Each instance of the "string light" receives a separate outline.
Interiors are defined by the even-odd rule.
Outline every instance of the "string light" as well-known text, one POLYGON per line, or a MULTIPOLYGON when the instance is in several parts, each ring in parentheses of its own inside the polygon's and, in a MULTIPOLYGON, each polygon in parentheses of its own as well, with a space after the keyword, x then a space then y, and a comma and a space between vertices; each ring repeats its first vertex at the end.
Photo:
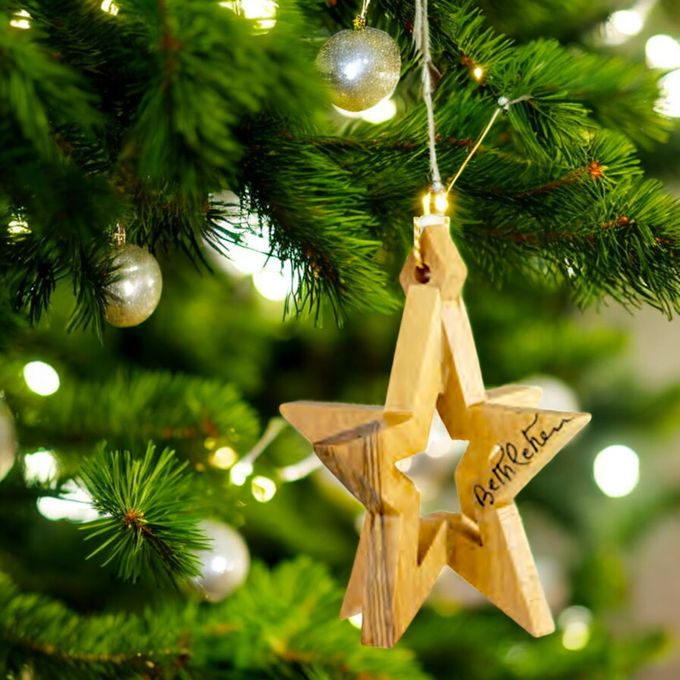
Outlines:
POLYGON ((242 460, 237 463, 231 468, 230 477, 231 483, 236 486, 243 486, 248 478, 253 472, 253 464, 249 461, 242 460))
POLYGON ((60 380, 57 371, 50 365, 41 361, 34 361, 26 364, 23 369, 23 375, 28 388, 35 393, 41 396, 49 396, 55 393, 60 387, 60 380))
POLYGON ((397 114, 397 107, 396 103, 393 99, 388 97, 382 100, 372 107, 361 111, 354 112, 343 109, 335 105, 332 105, 335 110, 343 116, 349 118, 360 119, 373 124, 379 124, 391 119, 397 114))
POLYGON ((666 75, 659 81, 662 93, 662 97, 657 101, 656 108, 658 111, 670 117, 676 118, 680 118, 680 68, 666 75))
POLYGON ((92 497, 71 479, 62 487, 60 497, 41 497, 36 502, 36 506, 40 514, 47 519, 55 521, 60 520, 69 520, 75 522, 85 522, 97 519, 99 515, 92 502, 92 497))
POLYGON ((650 37, 647 41, 645 47, 645 52, 647 64, 650 68, 669 69, 673 69, 680 68, 680 43, 669 35, 659 34, 650 37))
POLYGON ((475 66, 472 70, 472 76, 477 82, 481 82, 484 78, 485 73, 484 69, 480 66, 475 66))
POLYGON ((251 484, 251 492, 256 501, 263 503, 269 502, 274 496, 277 490, 277 486, 273 480, 264 476, 258 475, 253 478, 251 484))
POLYGON ((601 25, 599 30, 598 41, 606 45, 616 46, 624 43, 641 32, 649 14, 656 3, 656 0, 640 0, 634 5, 628 9, 613 12, 605 23, 601 25))
POLYGON ((238 459, 238 455, 233 448, 226 446, 222 446, 215 450, 209 458, 209 462, 212 467, 225 470, 230 468, 235 464, 238 459))
POLYGON ((17 10, 13 15, 9 23, 12 27, 24 30, 31 29, 31 16, 29 12, 25 10, 17 10))
POLYGON ((585 648, 590 640, 591 632, 592 614, 587 608, 580 606, 571 606, 564 610, 560 615, 558 619, 558 624, 562 631, 562 643, 565 648, 570 651, 577 651, 585 648))
POLYGON ((227 221, 232 220, 236 223, 245 222, 252 230, 243 235, 239 244, 232 245, 229 249, 228 256, 217 255, 217 263, 232 275, 236 273, 243 276, 251 276, 254 287, 261 297, 272 302, 281 302, 298 287, 299 278, 288 261, 284 262, 271 253, 272 249, 265 230, 261 230, 259 217, 255 214, 248 215, 245 221, 241 215, 241 209, 238 196, 232 192, 224 192, 216 197, 222 203, 227 204, 226 215, 227 221))
POLYGON ((263 32, 268 31, 274 27, 276 23, 276 17, 278 5, 274 0, 234 0, 219 2, 219 5, 233 11, 238 15, 242 16, 249 20, 253 21, 257 29, 263 32))
POLYGON ((593 468, 594 478, 599 488, 605 495, 615 498, 628 495, 637 487, 639 480, 639 456, 633 449, 622 445, 611 445, 600 451, 595 458, 593 468))
POLYGON ((282 432, 286 425, 286 421, 282 418, 273 418, 269 422, 265 431, 260 439, 246 455, 239 461, 232 466, 230 473, 230 479, 231 483, 237 486, 243 486, 248 478, 252 475, 254 468, 254 463, 257 459, 266 449, 273 440, 282 432))
POLYGON ((56 479, 58 471, 57 461, 53 451, 44 450, 40 450, 24 456, 24 479, 29 483, 33 483, 48 484, 56 479))
POLYGON ((287 262, 282 262, 276 258, 270 258, 263 269, 253 274, 252 278, 255 288, 262 297, 273 302, 280 302, 293 292, 297 284, 297 279, 289 263, 287 262))
POLYGON ((28 223, 24 219, 20 218, 16 218, 9 221, 7 231, 11 235, 18 235, 30 233, 30 229, 28 223))
POLYGON ((113 0, 103 0, 100 6, 101 10, 115 17, 119 12, 120 8, 113 0))
POLYGON ((360 612, 350 616, 349 615, 348 620, 351 625, 360 630, 362 626, 362 613, 360 612))

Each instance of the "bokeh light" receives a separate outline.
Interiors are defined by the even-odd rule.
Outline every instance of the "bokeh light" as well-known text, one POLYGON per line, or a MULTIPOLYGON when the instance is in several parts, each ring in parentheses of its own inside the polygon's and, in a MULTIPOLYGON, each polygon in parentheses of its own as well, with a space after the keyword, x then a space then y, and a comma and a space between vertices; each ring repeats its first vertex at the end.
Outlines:
POLYGON ((600 451, 595 458, 593 472, 596 483, 602 492, 609 497, 622 497, 631 493, 639 483, 639 458, 637 453, 629 447, 621 445, 611 445, 600 451))
POLYGON ((33 361, 28 363, 24 366, 23 373, 25 381, 30 390, 41 396, 48 396, 53 394, 60 388, 60 380, 57 371, 50 365, 41 361, 33 361))

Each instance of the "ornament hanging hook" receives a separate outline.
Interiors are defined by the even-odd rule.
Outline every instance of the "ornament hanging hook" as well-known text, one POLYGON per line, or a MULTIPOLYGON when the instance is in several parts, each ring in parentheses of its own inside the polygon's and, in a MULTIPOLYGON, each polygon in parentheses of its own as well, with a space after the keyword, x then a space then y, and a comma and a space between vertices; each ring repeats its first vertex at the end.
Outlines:
POLYGON ((360 13, 355 18, 353 24, 355 30, 364 30, 366 26, 366 16, 368 8, 370 4, 371 0, 362 0, 362 5, 360 13))

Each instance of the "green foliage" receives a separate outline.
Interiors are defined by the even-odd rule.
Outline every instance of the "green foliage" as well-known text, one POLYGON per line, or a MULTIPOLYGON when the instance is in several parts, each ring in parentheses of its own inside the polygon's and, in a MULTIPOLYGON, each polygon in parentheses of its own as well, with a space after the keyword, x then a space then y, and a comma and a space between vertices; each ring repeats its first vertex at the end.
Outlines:
MULTIPOLYGON (((117 220, 125 223, 130 240, 157 250, 178 249, 201 261, 203 241, 225 251, 251 228, 245 214, 254 209, 276 255, 292 263, 299 285, 290 302, 296 311, 320 312, 321 303, 339 319, 351 308, 385 311, 395 306, 387 282, 392 260, 400 259, 427 175, 425 120, 408 28, 413 18, 413 3, 379 1, 370 10, 401 44, 405 67, 399 94, 404 111, 393 121, 378 128, 354 123, 342 129, 322 113, 323 87, 312 65, 316 42, 351 19, 352 7, 323 10, 312 0, 281 3, 274 29, 260 35, 249 22, 217 3, 192 0, 170 3, 122 0, 118 16, 58 0, 31 0, 32 30, 18 31, 4 24, 1 47, 20 70, 0 70, 0 91, 22 99, 17 107, 5 96, 4 145, 0 158, 6 167, 19 167, 18 177, 1 184, 0 203, 7 221, 18 214, 29 222, 31 233, 0 236, 0 273, 12 303, 36 320, 49 304, 56 282, 69 277, 77 300, 72 325, 100 328, 105 288, 113 273, 107 234, 117 220), (220 201, 220 192, 228 186, 239 194, 244 212, 237 216, 220 201), (21 88, 12 84, 21 73, 21 88), (58 63, 50 55, 65 55, 58 63)), ((641 182, 632 147, 621 137, 616 145, 594 142, 620 133, 640 147, 664 139, 669 125, 652 107, 658 95, 657 77, 641 65, 541 39, 519 45, 491 29, 472 1, 433 0, 430 8, 435 61, 442 76, 436 94, 442 169, 452 174, 501 96, 525 97, 496 128, 457 188, 455 214, 460 241, 470 265, 502 282, 512 272, 529 273, 540 259, 549 275, 564 279, 577 301, 585 305, 607 294, 636 305, 646 301, 668 313, 677 307, 678 206, 657 185, 641 182), (618 146, 628 149, 628 163, 615 169, 618 146), (485 70, 481 84, 469 76, 473 64, 485 70)), ((529 20, 540 26, 547 4, 529 11, 529 20)), ((587 16, 601 16, 606 7, 594 4, 587 16)))
POLYGON ((463 611, 443 616, 429 612, 424 616, 420 626, 407 634, 407 641, 417 652, 426 670, 448 680, 573 680, 580 678, 591 680, 627 680, 640 668, 668 650, 669 640, 664 633, 657 631, 644 633, 630 632, 615 636, 596 623, 591 627, 589 643, 581 649, 566 649, 562 643, 562 631, 538 640, 533 639, 500 616, 488 611, 479 612, 473 617, 463 611), (479 645, 480 640, 485 640, 483 655, 470 652, 479 645))
POLYGON ((129 452, 107 452, 103 447, 83 468, 80 477, 101 517, 83 527, 89 540, 96 540, 99 544, 89 557, 104 553, 104 565, 114 563, 121 578, 134 581, 146 574, 152 574, 156 580, 177 580, 197 576, 200 572, 200 564, 196 552, 207 548, 209 543, 198 528, 199 517, 196 513, 191 479, 184 474, 188 463, 178 464, 173 451, 166 449, 157 457, 155 447, 150 443, 143 458, 135 460, 129 452))
POLYGON ((232 659, 235 666, 255 677, 265 670, 287 665, 297 669, 296 677, 305 678, 328 677, 340 680, 354 678, 383 678, 387 680, 425 680, 426 676, 419 669, 410 652, 399 648, 389 651, 363 647, 359 644, 359 633, 348 622, 337 619, 341 603, 341 593, 323 569, 306 558, 281 565, 272 572, 257 564, 253 566, 247 585, 223 605, 210 610, 208 617, 208 632, 214 626, 214 635, 207 635, 205 652, 210 665, 225 657, 232 659), (220 635, 221 630, 228 630, 231 625, 238 631, 233 635, 220 635))
POLYGON ((342 593, 322 568, 305 559, 283 564, 271 572, 256 564, 247 583, 227 602, 199 608, 192 602, 177 603, 135 615, 77 615, 48 597, 22 593, 4 576, 0 576, 0 670, 4 676, 30 667, 35 680, 59 677, 66 680, 121 679, 145 677, 172 679, 241 678, 363 680, 426 680, 428 676, 421 671, 412 654, 405 650, 377 650, 361 646, 356 629, 336 618, 342 593))
POLYGON ((22 442, 25 447, 49 445, 65 453, 75 454, 84 445, 85 452, 91 451, 91 446, 105 439, 119 446, 138 446, 151 439, 168 443, 187 456, 191 456, 191 443, 209 436, 244 453, 256 442, 259 426, 253 410, 242 399, 234 387, 215 380, 167 372, 141 371, 114 374, 111 378, 97 381, 62 375, 62 385, 58 393, 47 399, 31 394, 20 376, 20 362, 5 362, 0 371, 0 377, 14 407, 20 410, 24 428, 22 442), (152 420, 140 419, 140 414, 155 414, 152 420))
MULTIPOLYGON (((115 680, 139 678, 157 667, 182 668, 188 650, 178 634, 177 614, 166 610, 161 617, 151 613, 141 616, 110 615, 86 617, 78 616, 60 603, 44 596, 21 593, 5 575, 0 575, 0 670, 4 677, 20 676, 26 669, 35 680, 44 680, 57 677, 64 680, 115 680)), ((175 674, 160 677, 182 677, 181 670, 175 674)))

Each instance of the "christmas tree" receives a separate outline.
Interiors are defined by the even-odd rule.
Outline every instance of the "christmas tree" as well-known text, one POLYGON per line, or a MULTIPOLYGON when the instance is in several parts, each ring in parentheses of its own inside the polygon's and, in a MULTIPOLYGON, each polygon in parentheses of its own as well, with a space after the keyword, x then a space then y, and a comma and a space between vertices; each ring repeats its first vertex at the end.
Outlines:
MULTIPOLYGON (((678 487, 658 456, 646 461, 660 471, 624 502, 638 480, 639 456, 667 445, 680 413, 680 384, 669 375, 663 389, 648 387, 625 361, 626 335, 596 316, 604 304, 670 316, 680 309, 680 204, 672 193, 680 143, 672 119, 680 115, 680 13, 673 2, 449 0, 428 2, 429 64, 418 36, 423 2, 272 0, 76 0, 2 0, 0 6, 0 528, 0 670, 5 678, 304 678, 613 680, 632 677, 669 651, 670 631, 632 621, 630 554, 655 526, 677 508, 678 487), (520 494, 519 502, 558 632, 536 640, 447 570, 397 647, 387 650, 361 646, 357 616, 345 622, 338 617, 364 511, 323 467, 309 443, 279 416, 280 403, 301 399, 383 404, 403 303, 398 274, 413 245, 413 220, 432 179, 423 73, 430 82, 438 163, 445 185, 470 157, 449 198, 453 239, 469 270, 465 294, 486 385, 525 382, 543 387, 545 409, 592 412, 592 423, 520 494), (367 110, 344 111, 316 56, 331 35, 377 29, 392 37, 400 59, 396 91, 367 110)), ((465 448, 436 420, 426 450, 400 466, 420 490, 423 513, 450 509, 455 500, 454 472, 465 448)))

